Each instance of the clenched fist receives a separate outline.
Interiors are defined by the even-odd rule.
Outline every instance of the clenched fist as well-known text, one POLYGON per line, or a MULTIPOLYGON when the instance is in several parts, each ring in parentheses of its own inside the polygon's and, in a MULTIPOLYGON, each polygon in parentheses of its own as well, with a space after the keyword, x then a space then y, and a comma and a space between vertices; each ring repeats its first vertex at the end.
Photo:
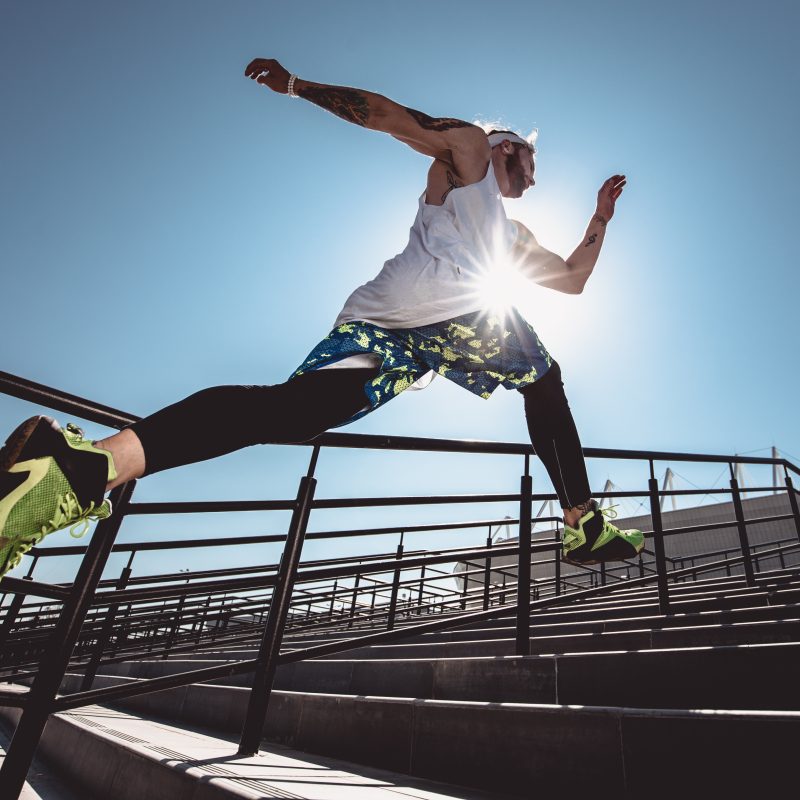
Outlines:
POLYGON ((279 93, 288 94, 288 85, 290 74, 277 60, 273 59, 255 58, 247 67, 245 71, 245 76, 254 80, 258 83, 267 86, 274 91, 279 93))

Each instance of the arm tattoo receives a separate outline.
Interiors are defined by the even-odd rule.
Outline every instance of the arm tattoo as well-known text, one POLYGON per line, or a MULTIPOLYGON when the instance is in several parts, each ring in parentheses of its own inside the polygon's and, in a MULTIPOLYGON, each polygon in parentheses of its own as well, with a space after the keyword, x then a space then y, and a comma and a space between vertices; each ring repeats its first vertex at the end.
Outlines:
POLYGON ((588 239, 588 240, 584 246, 585 247, 592 245, 595 241, 597 237, 597 234, 591 234, 588 239))
POLYGON ((365 95, 355 89, 332 87, 323 88, 319 87, 304 87, 299 91, 300 96, 340 117, 345 120, 365 127, 370 113, 369 104, 365 95))
POLYGON ((607 224, 607 221, 603 216, 599 215, 594 215, 593 219, 597 221, 601 226, 605 228, 607 224))
POLYGON ((408 108, 404 109, 412 116, 420 127, 426 130, 443 131, 455 128, 470 127, 470 123, 454 118, 433 118, 421 112, 408 108))
POLYGON ((448 188, 443 194, 441 198, 443 204, 450 191, 451 192, 455 188, 460 188, 463 184, 459 183, 458 181, 450 170, 446 170, 446 175, 448 184, 448 188))

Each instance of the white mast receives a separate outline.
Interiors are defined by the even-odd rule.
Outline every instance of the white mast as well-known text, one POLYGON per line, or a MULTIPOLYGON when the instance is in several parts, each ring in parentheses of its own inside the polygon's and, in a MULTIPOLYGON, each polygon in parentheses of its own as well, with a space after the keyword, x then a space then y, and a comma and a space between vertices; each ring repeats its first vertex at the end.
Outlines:
MULTIPOLYGON (((772 467, 773 479, 773 487, 777 487, 773 489, 773 494, 779 494, 777 489, 780 479, 780 467, 776 462, 772 467)), ((775 459, 781 458, 780 457, 778 450, 775 446, 772 446, 772 458, 775 459)))
MULTIPOLYGON (((674 491, 674 474, 671 468, 667 467, 664 476, 662 487, 662 493, 668 490, 670 491, 674 491)), ((675 495, 671 495, 668 499, 671 499, 673 511, 677 510, 676 497, 675 495)), ((660 508, 663 512, 665 503, 668 498, 662 494, 660 501, 660 508)))

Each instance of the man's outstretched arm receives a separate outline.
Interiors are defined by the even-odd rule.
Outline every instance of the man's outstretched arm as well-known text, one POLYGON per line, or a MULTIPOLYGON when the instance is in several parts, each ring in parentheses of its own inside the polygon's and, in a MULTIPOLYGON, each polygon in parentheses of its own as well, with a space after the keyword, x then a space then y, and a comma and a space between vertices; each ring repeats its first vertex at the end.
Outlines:
POLYGON ((521 223, 514 221, 518 229, 518 237, 512 255, 525 276, 545 287, 572 294, 581 293, 596 264, 604 238, 607 224, 614 214, 616 201, 626 184, 625 175, 614 175, 605 182, 598 193, 597 209, 590 221, 582 241, 566 261, 540 245, 530 231, 521 223))
MULTIPOLYGON (((294 83, 295 94, 327 110, 345 120, 364 127, 388 133, 423 154, 452 163, 455 157, 484 150, 487 159, 490 151, 485 134, 478 126, 455 118, 435 118, 401 105, 384 96, 361 89, 315 83, 297 78, 294 83)), ((279 93, 288 94, 289 73, 277 60, 260 58, 252 61, 245 70, 245 75, 279 93)))

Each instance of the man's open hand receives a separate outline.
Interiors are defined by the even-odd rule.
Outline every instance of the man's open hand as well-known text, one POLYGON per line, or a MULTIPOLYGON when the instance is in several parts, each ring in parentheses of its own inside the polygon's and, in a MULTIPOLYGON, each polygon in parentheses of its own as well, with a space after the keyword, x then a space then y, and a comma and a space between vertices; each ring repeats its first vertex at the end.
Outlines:
POLYGON ((290 74, 277 60, 273 59, 255 58, 247 67, 245 71, 245 76, 254 80, 258 83, 267 86, 274 91, 279 93, 288 94, 288 85, 290 74))
POLYGON ((611 219, 614 213, 616 200, 619 198, 626 183, 626 177, 623 175, 614 175, 605 181, 598 193, 597 210, 597 215, 607 221, 611 219))

